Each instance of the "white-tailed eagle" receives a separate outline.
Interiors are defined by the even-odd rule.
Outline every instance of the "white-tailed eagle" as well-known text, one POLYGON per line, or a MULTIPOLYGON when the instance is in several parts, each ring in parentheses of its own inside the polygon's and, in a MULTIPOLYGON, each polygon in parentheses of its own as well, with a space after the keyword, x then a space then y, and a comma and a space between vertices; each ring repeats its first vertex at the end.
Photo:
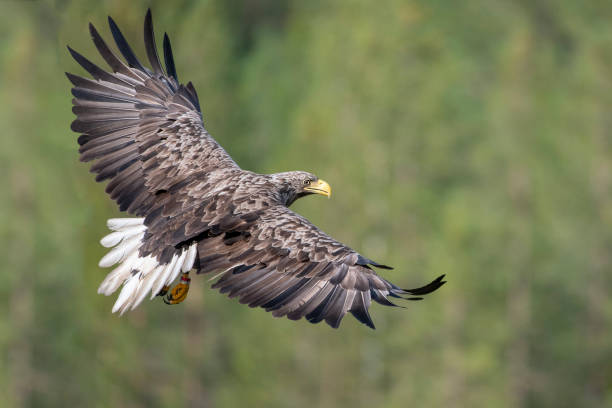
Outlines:
POLYGON ((144 36, 149 69, 138 60, 114 21, 109 17, 110 30, 124 61, 111 51, 93 25, 89 26, 93 42, 111 70, 105 71, 69 47, 70 54, 94 79, 67 74, 73 85, 73 111, 77 118, 72 124, 71 129, 79 134, 80 158, 83 162, 95 161, 91 168, 98 181, 110 180, 105 190, 122 210, 136 217, 108 220, 108 226, 113 232, 100 241, 106 247, 114 247, 100 262, 101 267, 118 266, 103 280, 98 292, 108 296, 123 286, 112 311, 122 313, 138 306, 146 296, 164 295, 167 303, 179 303, 185 298, 189 285, 188 271, 220 274, 213 287, 252 307, 261 307, 278 317, 284 316, 296 320, 304 317, 313 324, 324 320, 332 327, 337 328, 348 311, 361 322, 375 328, 368 311, 372 301, 392 307, 389 297, 417 300, 444 284, 443 275, 424 287, 413 289, 402 289, 377 275, 373 268, 391 269, 369 259, 330 237, 288 207, 297 199, 312 194, 331 195, 329 184, 309 172, 297 171, 273 174, 259 174, 241 169, 204 128, 198 97, 191 82, 184 85, 179 82, 168 36, 163 39, 164 69, 158 56, 150 10, 145 17, 144 36), (178 279, 179 283, 170 291, 168 286, 178 279))

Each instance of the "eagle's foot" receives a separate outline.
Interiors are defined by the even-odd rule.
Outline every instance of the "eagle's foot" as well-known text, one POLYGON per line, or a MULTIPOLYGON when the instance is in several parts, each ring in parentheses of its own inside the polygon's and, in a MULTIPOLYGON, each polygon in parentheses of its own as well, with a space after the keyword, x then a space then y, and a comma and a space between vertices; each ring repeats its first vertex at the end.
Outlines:
POLYGON ((183 302, 186 298, 188 293, 190 282, 191 280, 188 273, 184 273, 181 277, 179 283, 175 286, 172 289, 166 296, 164 299, 164 302, 169 305, 176 304, 183 302))
POLYGON ((168 285, 164 285, 161 290, 160 290, 156 296, 165 296, 169 290, 170 288, 168 285))

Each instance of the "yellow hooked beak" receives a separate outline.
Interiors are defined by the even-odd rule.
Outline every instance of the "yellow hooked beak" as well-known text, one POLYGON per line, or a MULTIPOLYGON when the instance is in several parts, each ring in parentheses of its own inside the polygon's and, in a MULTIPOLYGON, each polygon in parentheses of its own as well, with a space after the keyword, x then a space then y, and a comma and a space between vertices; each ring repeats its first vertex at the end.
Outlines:
POLYGON ((325 181, 320 179, 318 180, 313 182, 309 185, 305 187, 304 186, 304 190, 312 193, 324 195, 328 197, 329 199, 331 196, 331 188, 329 184, 325 181))

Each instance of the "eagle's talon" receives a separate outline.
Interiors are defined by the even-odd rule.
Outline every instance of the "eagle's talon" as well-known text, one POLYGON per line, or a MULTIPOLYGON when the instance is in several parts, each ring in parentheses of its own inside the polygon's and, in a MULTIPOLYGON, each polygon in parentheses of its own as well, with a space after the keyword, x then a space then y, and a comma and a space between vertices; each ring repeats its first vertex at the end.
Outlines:
POLYGON ((164 299, 165 303, 170 305, 177 304, 182 302, 186 299, 188 292, 191 278, 190 280, 187 273, 182 275, 180 281, 167 295, 164 299))
POLYGON ((161 290, 160 290, 156 296, 165 296, 169 290, 170 288, 168 285, 164 285, 161 290))

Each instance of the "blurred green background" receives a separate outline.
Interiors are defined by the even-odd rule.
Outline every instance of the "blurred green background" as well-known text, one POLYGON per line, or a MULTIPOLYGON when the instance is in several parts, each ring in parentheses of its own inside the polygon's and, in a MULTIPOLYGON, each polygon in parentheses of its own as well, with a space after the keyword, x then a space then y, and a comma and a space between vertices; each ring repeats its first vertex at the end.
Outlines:
POLYGON ((470 0, 466 1, 313 1, 233 0, 131 1, 5 0, 0 2, 0 253, 1 261, 0 308, 0 407, 238 407, 407 407, 612 407, 612 2, 470 0), (299 201, 294 207, 327 232, 370 257, 397 267, 383 275, 403 287, 416 287, 445 272, 449 283, 422 302, 408 304, 405 310, 374 306, 372 313, 378 329, 373 332, 348 315, 340 329, 273 318, 262 310, 248 308, 212 290, 205 276, 194 280, 186 303, 168 308, 159 298, 120 318, 109 313, 114 300, 95 293, 107 271, 96 267, 105 250, 97 243, 106 232, 105 219, 121 215, 77 157, 76 135, 70 131, 71 97, 64 71, 85 74, 66 52, 66 43, 101 65, 86 25, 91 20, 110 41, 105 17, 112 14, 141 58, 144 11, 151 5, 159 42, 164 30, 172 37, 180 79, 195 82, 207 128, 243 168, 264 173, 297 169, 313 171, 334 186, 332 201, 312 198, 299 201))

